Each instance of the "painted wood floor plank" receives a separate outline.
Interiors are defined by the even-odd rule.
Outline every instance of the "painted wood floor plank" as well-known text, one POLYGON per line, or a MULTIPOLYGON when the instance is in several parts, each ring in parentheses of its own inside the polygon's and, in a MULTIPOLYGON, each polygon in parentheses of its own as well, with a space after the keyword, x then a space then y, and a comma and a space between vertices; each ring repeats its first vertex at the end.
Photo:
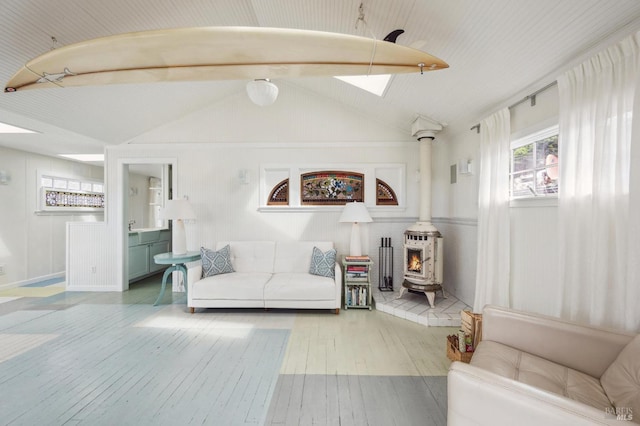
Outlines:
MULTIPOLYGON (((115 374, 106 381, 110 382, 108 387, 101 386, 91 389, 91 393, 86 393, 82 399, 78 399, 76 405, 69 410, 65 415, 69 418, 82 418, 90 415, 97 409, 102 410, 113 405, 112 395, 119 395, 119 392, 139 380, 140 375, 150 370, 150 364, 140 365, 129 361, 122 355, 139 354, 141 348, 147 347, 152 336, 146 336, 146 338, 135 338, 135 336, 123 336, 123 340, 118 342, 119 350, 113 353, 104 360, 102 368, 107 371, 118 371, 120 374, 115 374)), ((86 353, 83 359, 87 359, 92 354, 86 353)))
MULTIPOLYGON (((75 375, 83 370, 63 368, 61 369, 52 369, 49 361, 51 352, 49 346, 51 345, 45 345, 37 351, 32 351, 32 354, 38 354, 44 360, 40 363, 36 363, 36 368, 24 369, 18 372, 13 383, 5 383, 4 386, 11 386, 20 387, 23 383, 28 386, 32 386, 31 392, 37 396, 41 402, 38 407, 46 407, 49 401, 51 395, 58 396, 65 393, 69 384, 75 375), (41 380, 40 386, 33 388, 34 384, 34 377, 41 380)), ((21 407, 28 413, 33 413, 33 403, 28 401, 20 401, 14 407, 14 411, 21 407)), ((15 365, 18 368, 30 365, 21 361, 15 365)), ((0 364, 14 371, 13 365, 5 363, 6 364, 0 364)))
POLYGON ((446 423, 447 409, 447 376, 442 377, 430 376, 428 377, 423 377, 422 379, 426 384, 437 406, 440 416, 439 414, 438 420, 442 419, 443 422, 446 423))
POLYGON ((351 375, 346 377, 346 382, 349 398, 347 399, 341 400, 341 416, 343 412, 352 420, 354 425, 359 426, 368 424, 367 419, 366 407, 363 393, 360 384, 360 378, 357 376, 351 375), (349 404, 343 407, 342 402, 346 402, 349 404))
MULTIPOLYGON (((104 401, 98 405, 94 400, 87 409, 82 410, 73 416, 74 419, 85 418, 90 418, 95 419, 96 413, 104 408, 108 408, 109 418, 116 424, 126 423, 127 419, 139 412, 141 401, 145 395, 148 395, 147 390, 148 386, 153 387, 165 373, 164 371, 160 374, 156 371, 157 365, 163 365, 164 362, 148 352, 151 348, 150 345, 155 346, 158 344, 155 340, 150 342, 145 342, 135 350, 133 347, 127 349, 134 356, 143 356, 148 353, 147 361, 153 361, 144 366, 140 366, 129 373, 129 380, 121 382, 121 385, 115 389, 113 395, 107 395, 104 401)), ((115 364, 121 362, 127 366, 127 361, 114 359, 115 364)))
POLYGON ((153 398, 157 404, 149 404, 147 411, 153 413, 153 419, 162 420, 167 413, 174 411, 179 417, 182 423, 187 424, 185 419, 191 419, 195 408, 194 402, 202 389, 203 385, 208 381, 218 382, 219 378, 216 372, 221 375, 224 370, 225 365, 216 365, 216 357, 220 357, 220 352, 226 352, 228 346, 225 341, 217 336, 209 336, 210 339, 199 339, 191 346, 188 342, 184 342, 189 349, 187 357, 181 357, 180 352, 187 348, 180 349, 176 357, 165 365, 164 373, 160 374, 158 380, 154 380, 154 387, 159 390, 153 398), (213 363, 215 368, 211 368, 213 363))
MULTIPOLYGON (((249 423, 256 422, 256 424, 264 424, 269 406, 279 377, 278 371, 285 353, 289 335, 288 331, 285 333, 281 333, 281 345, 269 355, 267 355, 267 359, 275 361, 271 368, 264 370, 254 396, 251 407, 247 415, 247 420, 249 423)), ((269 347, 269 343, 264 347, 263 354, 269 347)))
POLYGON ((13 357, 33 349, 59 336, 56 335, 48 334, 6 334, 4 335, 0 335, 0 362, 3 362, 13 357))
MULTIPOLYGON (((256 398, 256 394, 262 381, 275 382, 277 378, 277 373, 281 359, 277 355, 282 352, 285 341, 281 332, 275 333, 267 331, 256 331, 255 336, 251 341, 239 365, 243 371, 238 382, 234 384, 222 415, 222 420, 230 422, 243 420, 245 424, 257 424, 258 419, 263 416, 250 418, 254 402, 264 406, 263 397, 256 398), (271 344, 267 349, 267 342, 274 342, 276 338, 280 340, 280 348, 271 344)), ((221 413, 212 413, 219 417, 221 413)))
POLYGON ((446 425, 446 375, 445 339, 448 329, 428 328, 376 311, 349 310, 336 315, 318 311, 202 310, 191 316, 184 305, 184 294, 174 294, 165 298, 172 303, 153 308, 161 277, 134 286, 126 293, 62 293, 46 297, 17 299, 0 303, 0 424, 89 425, 133 424, 138 425, 353 425, 405 424, 446 425))
POLYGON ((285 417, 284 425, 299 425, 299 420, 302 414, 302 410, 307 407, 302 407, 302 399, 304 391, 305 378, 304 375, 294 375, 291 390, 289 397, 289 403, 287 407, 287 411, 285 417))
POLYGON ((447 423, 443 418, 438 406, 426 384, 418 377, 408 377, 403 380, 391 380, 387 387, 393 388, 394 402, 400 409, 400 415, 394 420, 400 425, 443 425, 447 423))
POLYGON ((326 424, 327 419, 326 410, 327 408, 325 403, 326 399, 326 375, 304 375, 304 385, 301 406, 307 408, 300 411, 300 424, 318 425, 322 424, 326 424))
POLYGON ((283 425, 285 422, 294 380, 295 375, 283 375, 281 374, 278 379, 271 401, 271 405, 264 424, 275 425, 283 425))
POLYGON ((235 373, 238 354, 237 342, 232 339, 221 338, 218 345, 213 348, 210 357, 200 371, 194 371, 195 376, 193 381, 185 380, 181 385, 183 389, 176 389, 176 397, 180 394, 184 395, 179 402, 174 397, 169 403, 183 403, 190 407, 190 419, 188 424, 198 424, 204 421, 212 410, 224 389, 232 380, 230 376, 235 373))
POLYGON ((338 375, 326 375, 326 382, 325 394, 326 406, 326 425, 340 425, 340 397, 338 385, 338 375))
POLYGON ((435 395, 446 395, 446 378, 406 376, 369 376, 281 375, 267 420, 265 425, 359 425, 442 426, 446 425, 446 411, 443 411, 442 401, 437 401, 435 395), (431 381, 429 385, 424 380, 431 381))

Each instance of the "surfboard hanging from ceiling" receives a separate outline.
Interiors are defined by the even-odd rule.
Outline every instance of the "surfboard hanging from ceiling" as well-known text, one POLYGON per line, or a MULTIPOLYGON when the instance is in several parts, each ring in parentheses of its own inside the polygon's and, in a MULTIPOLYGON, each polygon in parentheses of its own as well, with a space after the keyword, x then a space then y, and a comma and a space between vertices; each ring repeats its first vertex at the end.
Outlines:
POLYGON ((437 70, 449 67, 444 61, 419 50, 396 44, 397 30, 382 40, 351 35, 296 29, 239 27, 196 27, 135 32, 93 39, 54 49, 27 62, 6 84, 5 92, 52 87, 67 87, 148 82, 256 79, 273 79, 290 77, 366 75, 412 73, 437 70))

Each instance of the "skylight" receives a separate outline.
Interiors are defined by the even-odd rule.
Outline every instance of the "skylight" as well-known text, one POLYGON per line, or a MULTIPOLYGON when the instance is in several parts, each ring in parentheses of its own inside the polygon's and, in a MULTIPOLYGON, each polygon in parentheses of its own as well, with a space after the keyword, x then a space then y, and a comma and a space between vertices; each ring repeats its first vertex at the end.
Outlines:
POLYGON ((70 159, 85 162, 100 162, 104 161, 104 154, 60 154, 61 157, 69 158, 70 159))
POLYGON ((349 76, 336 76, 335 78, 379 96, 383 96, 391 77, 390 73, 389 74, 373 75, 349 76))
POLYGON ((37 133, 34 131, 30 130, 11 125, 4 123, 0 122, 0 133, 2 134, 19 133, 37 133))

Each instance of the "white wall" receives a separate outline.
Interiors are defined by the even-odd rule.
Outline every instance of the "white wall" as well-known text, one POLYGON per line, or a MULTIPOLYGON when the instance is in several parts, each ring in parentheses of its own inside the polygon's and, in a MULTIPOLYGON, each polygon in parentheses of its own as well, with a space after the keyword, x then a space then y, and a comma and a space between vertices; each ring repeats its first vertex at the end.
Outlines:
POLYGON ((69 221, 93 222, 102 220, 102 214, 35 214, 38 207, 37 172, 64 177, 82 177, 103 181, 103 168, 11 149, 0 147, 0 169, 10 173, 11 179, 8 185, 0 185, 0 264, 4 265, 5 274, 0 276, 0 287, 26 284, 55 276, 63 276, 65 269, 65 223, 69 221))
MULTIPOLYGON (((440 194, 434 206, 434 216, 443 218, 435 221, 449 243, 445 245, 445 277, 451 280, 450 285, 451 291, 468 304, 472 304, 475 290, 477 243, 477 205, 479 145, 480 135, 473 129, 452 135, 443 135, 444 142, 434 145, 434 173, 438 175, 434 192, 440 194), (457 183, 449 184, 449 167, 462 159, 472 159, 473 175, 457 175, 457 183)), ((557 208, 555 203, 532 200, 512 204, 510 209, 511 235, 510 249, 511 263, 511 301, 514 308, 549 314, 553 314, 556 307, 559 269, 556 239, 557 227, 557 208)), ((528 101, 511 109, 511 130, 514 137, 557 121, 558 111, 557 87, 553 87, 537 96, 536 106, 531 106, 528 101)))
POLYGON ((438 136, 433 146, 433 221, 443 236, 444 240, 444 284, 446 289, 468 305, 473 305, 475 290, 477 239, 477 191, 478 186, 477 173, 478 145, 479 139, 475 132, 467 132, 452 136, 446 130, 438 136), (459 160, 472 160, 473 173, 469 175, 457 174, 457 164, 459 160), (451 183, 450 168, 456 164, 456 183, 451 183))
POLYGON ((142 228, 154 227, 154 225, 150 223, 149 216, 150 218, 150 208, 149 204, 150 200, 149 191, 149 176, 146 176, 134 173, 129 173, 129 189, 128 193, 129 201, 129 214, 127 218, 127 224, 130 220, 135 222, 131 225, 133 229, 142 228))
MULTIPOLYGON (((518 203, 512 203, 511 212, 511 299, 513 308, 533 311, 554 316, 557 310, 559 284, 558 279, 559 272, 557 236, 557 201, 549 203, 544 200, 529 200, 518 203)), ((557 85, 537 95, 535 107, 528 102, 523 103, 511 110, 511 131, 515 138, 558 122, 558 94, 557 85)))
MULTIPOLYGON (((188 249, 198 249, 201 245, 212 246, 216 241, 235 239, 250 240, 333 240, 340 254, 348 252, 351 224, 338 223, 341 207, 307 210, 275 211, 259 211, 259 180, 261 166, 272 164, 285 164, 324 167, 397 163, 406 165, 406 204, 404 208, 393 210, 371 208, 374 223, 363 225, 363 235, 368 238, 369 253, 376 259, 380 237, 391 237, 396 249, 394 271, 397 286, 401 281, 403 231, 418 217, 418 183, 415 178, 419 169, 419 144, 410 135, 410 122, 404 130, 375 121, 343 105, 302 90, 284 86, 275 105, 263 108, 251 104, 244 92, 231 96, 224 102, 196 112, 139 137, 128 144, 108 147, 106 151, 107 177, 107 228, 104 241, 94 243, 93 248, 78 240, 71 251, 87 257, 87 262, 77 261, 79 265, 89 265, 100 245, 108 247, 103 256, 112 267, 99 274, 103 282, 92 282, 92 288, 118 290, 127 289, 123 271, 127 264, 121 253, 128 219, 122 219, 125 203, 123 190, 128 190, 122 170, 125 164, 144 162, 173 163, 174 167, 173 197, 188 196, 197 214, 197 221, 186 224, 188 249), (249 184, 242 184, 238 176, 240 170, 249 170, 249 184)), ((74 287, 88 290, 80 282, 74 287)), ((365 201, 375 205, 374 199, 365 201)))
MULTIPOLYGON (((337 146, 330 150, 323 146, 298 144, 287 148, 276 148, 269 144, 258 146, 241 143, 235 144, 182 144, 178 146, 143 144, 108 148, 108 159, 115 163, 143 158, 152 159, 155 155, 161 163, 175 157, 176 178, 173 188, 175 197, 188 196, 197 216, 195 221, 186 223, 188 250, 197 250, 201 246, 212 247, 218 240, 333 240, 340 255, 347 253, 352 225, 338 222, 342 207, 260 211, 259 180, 261 166, 267 164, 316 165, 320 168, 332 169, 331 164, 348 164, 355 167, 373 162, 405 163, 408 169, 418 170, 418 142, 381 143, 350 148, 337 146), (242 184, 238 176, 240 170, 249 170, 249 184, 242 184), (367 163, 362 163, 362 150, 367 150, 367 163)), ((395 277, 400 285, 403 231, 417 219, 417 181, 407 188, 408 198, 406 207, 391 211, 387 208, 369 207, 375 223, 362 224, 364 237, 368 240, 368 253, 377 258, 380 237, 391 237, 396 248, 395 277)), ((109 235, 119 233, 117 222, 118 207, 114 207, 114 200, 122 196, 109 191, 109 235)), ((117 174, 117 166, 110 167, 110 172, 117 174)), ((375 200, 364 200, 375 205, 375 200)), ((126 219, 121 226, 126 228, 126 219)), ((111 244, 119 245, 115 239, 111 244)))
MULTIPOLYGON (((95 289, 127 289, 124 273, 126 262, 121 253, 128 219, 123 218, 125 190, 129 191, 122 174, 123 164, 150 161, 174 164, 174 197, 189 196, 199 219, 186 225, 189 250, 212 245, 217 241, 234 239, 281 240, 294 239, 334 241, 340 254, 348 250, 350 225, 338 223, 340 208, 268 212, 260 211, 259 184, 260 169, 264 164, 316 165, 321 168, 336 164, 402 163, 406 165, 407 204, 404 210, 392 212, 372 209, 373 223, 366 226, 363 233, 369 237, 368 252, 376 259, 380 237, 391 237, 395 248, 394 274, 397 287, 401 282, 403 232, 418 216, 419 183, 417 178, 419 145, 410 135, 410 122, 405 129, 397 129, 379 122, 371 122, 367 117, 342 105, 303 91, 287 87, 272 107, 261 108, 251 104, 243 93, 230 96, 225 102, 196 112, 138 137, 129 144, 106 148, 108 181, 106 246, 109 269, 100 275, 104 282, 95 282, 95 289), (239 170, 249 170, 250 184, 242 184, 238 178, 239 170)), ((445 246, 444 288, 468 304, 472 304, 475 290, 477 242, 478 133, 470 130, 451 135, 446 130, 439 134, 433 147, 433 221, 444 236, 445 246), (471 159, 473 174, 457 176, 457 183, 450 183, 450 165, 471 159)), ((512 237, 511 246, 513 307, 548 313, 553 310, 557 271, 557 254, 552 243, 555 232, 555 206, 512 207, 512 237)), ((557 115, 557 94, 553 89, 538 96, 536 108, 524 104, 512 110, 512 128, 515 133, 557 115)), ((91 249, 83 246, 83 254, 91 255, 91 249)))

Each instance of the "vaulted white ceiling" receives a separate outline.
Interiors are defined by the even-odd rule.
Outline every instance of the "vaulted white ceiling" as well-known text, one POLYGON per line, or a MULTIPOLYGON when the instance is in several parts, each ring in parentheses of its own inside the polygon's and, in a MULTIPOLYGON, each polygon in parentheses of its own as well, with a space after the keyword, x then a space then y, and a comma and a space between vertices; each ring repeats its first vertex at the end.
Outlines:
MULTIPOLYGON (((411 45, 445 60, 451 67, 443 71, 394 76, 384 97, 378 97, 331 78, 298 78, 282 82, 281 91, 291 87, 341 103, 389 126, 410 132, 410 123, 418 113, 446 123, 453 129, 469 128, 486 113, 516 95, 548 80, 550 75, 608 38, 640 30, 640 1, 633 0, 362 0, 368 27, 356 26, 359 0, 3 0, 0 16, 0 81, 3 85, 25 62, 51 49, 53 35, 61 46, 113 34, 154 29, 199 26, 255 26, 309 29, 382 38, 392 30, 400 28, 406 32, 398 38, 398 44, 411 45)), ((36 90, 0 94, 0 121, 38 131, 30 135, 0 135, 0 145, 44 154, 101 152, 105 145, 126 143, 165 124, 216 104, 245 90, 246 81, 213 81, 209 82, 147 84, 36 90)))

